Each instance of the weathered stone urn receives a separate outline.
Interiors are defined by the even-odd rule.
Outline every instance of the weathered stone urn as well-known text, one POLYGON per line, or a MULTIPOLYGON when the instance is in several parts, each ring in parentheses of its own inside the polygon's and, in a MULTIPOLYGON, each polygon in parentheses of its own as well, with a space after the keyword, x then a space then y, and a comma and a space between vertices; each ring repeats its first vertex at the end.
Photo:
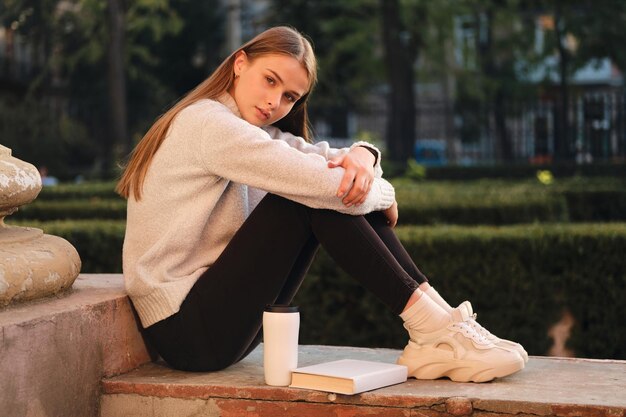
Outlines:
POLYGON ((7 226, 4 222, 4 217, 13 213, 21 206, 34 200, 42 189, 42 183, 38 170, 32 165, 13 157, 10 149, 0 145, 0 306, 4 306, 12 302, 30 300, 52 295, 70 287, 80 272, 81 262, 78 253, 70 243, 59 237, 45 234, 38 228, 7 226))

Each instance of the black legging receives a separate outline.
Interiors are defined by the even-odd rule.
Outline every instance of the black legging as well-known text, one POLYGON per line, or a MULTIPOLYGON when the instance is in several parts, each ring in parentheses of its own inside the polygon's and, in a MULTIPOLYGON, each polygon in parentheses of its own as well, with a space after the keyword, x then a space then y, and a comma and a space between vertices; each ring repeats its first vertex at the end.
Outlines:
POLYGON ((174 368, 192 371, 208 371, 222 369, 244 358, 260 342, 263 310, 266 304, 289 304, 299 288, 320 244, 343 269, 376 295, 396 314, 400 314, 419 284, 428 281, 415 265, 387 222, 383 213, 377 212, 362 216, 352 216, 329 210, 314 209, 269 193, 259 204, 237 232, 214 264, 199 278, 182 304, 179 312, 146 328, 148 338, 164 360, 174 368))

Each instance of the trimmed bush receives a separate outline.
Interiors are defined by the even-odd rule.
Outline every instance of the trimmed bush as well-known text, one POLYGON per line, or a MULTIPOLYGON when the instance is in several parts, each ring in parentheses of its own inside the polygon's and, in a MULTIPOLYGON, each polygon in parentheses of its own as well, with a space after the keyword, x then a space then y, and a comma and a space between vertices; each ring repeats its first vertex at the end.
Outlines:
POLYGON ((42 201, 36 200, 31 203, 21 207, 12 217, 16 219, 23 220, 30 219, 39 221, 58 220, 107 219, 116 219, 121 220, 126 218, 126 201, 122 199, 101 199, 97 197, 93 197, 88 200, 60 200, 42 201))
POLYGON ((523 181, 486 180, 462 182, 414 182, 406 180, 394 180, 400 215, 400 224, 489 224, 498 225, 540 222, 563 222, 618 221, 626 219, 626 180, 613 178, 573 178, 557 181, 548 187, 535 180, 523 181))
POLYGON ((523 179, 534 178, 535 174, 537 170, 549 170, 557 177, 561 178, 566 177, 584 176, 587 177, 611 177, 622 178, 626 177, 626 163, 597 163, 589 165, 579 165, 568 163, 556 163, 548 165, 510 164, 504 165, 482 166, 460 166, 428 167, 426 170, 426 178, 429 180, 459 180, 463 181, 492 178, 493 179, 500 179, 504 178, 513 179, 523 179))
POLYGON ((568 211, 564 199, 552 188, 539 184, 535 181, 515 182, 484 180, 471 182, 438 182, 418 183, 406 181, 394 181, 400 216, 399 220, 401 224, 491 224, 497 225, 521 223, 567 221, 568 211))
POLYGON ((621 191, 597 189, 589 190, 567 190, 562 193, 567 205, 570 220, 578 222, 592 219, 595 221, 622 221, 626 220, 626 189, 621 191))
POLYGON ((69 200, 98 198, 103 199, 122 199, 114 190, 116 182, 85 182, 80 184, 64 183, 54 186, 44 187, 37 198, 37 201, 42 200, 69 200))
POLYGON ((568 209, 568 216, 571 221, 588 221, 591 219, 595 221, 622 221, 626 219, 626 177, 622 178, 577 178, 562 182, 558 181, 555 185, 555 193, 562 196, 568 209))
MULTIPOLYGON (((470 225, 483 224, 504 225, 509 224, 543 222, 558 222, 621 221, 626 220, 626 180, 612 178, 569 178, 556 180, 553 185, 547 186, 535 180, 518 181, 488 180, 460 182, 415 182, 405 179, 397 179, 393 181, 396 191, 400 214, 400 224, 465 224, 470 225)), ((18 219, 52 220, 57 219, 125 219, 126 201, 113 193, 114 183, 91 183, 87 184, 73 184, 44 188, 40 197, 32 203, 21 208, 14 216, 18 219)))

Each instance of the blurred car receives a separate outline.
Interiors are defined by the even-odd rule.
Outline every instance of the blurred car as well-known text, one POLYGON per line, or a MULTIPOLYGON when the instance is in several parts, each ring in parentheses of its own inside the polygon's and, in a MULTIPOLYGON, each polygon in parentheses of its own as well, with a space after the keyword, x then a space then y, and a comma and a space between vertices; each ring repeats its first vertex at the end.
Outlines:
POLYGON ((417 163, 427 166, 442 166, 447 165, 446 148, 446 143, 444 140, 434 139, 421 139, 416 141, 414 147, 414 158, 417 163))

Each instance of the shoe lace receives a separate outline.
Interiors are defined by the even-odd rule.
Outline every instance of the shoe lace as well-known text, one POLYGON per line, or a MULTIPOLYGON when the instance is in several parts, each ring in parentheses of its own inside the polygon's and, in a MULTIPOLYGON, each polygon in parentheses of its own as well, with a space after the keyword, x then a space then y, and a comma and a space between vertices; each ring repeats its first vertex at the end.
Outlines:
POLYGON ((468 321, 469 325, 479 334, 484 337, 487 338, 493 337, 492 333, 490 332, 476 321, 477 315, 475 312, 470 319, 468 321))
POLYGON ((452 324, 452 328, 457 331, 461 333, 464 337, 468 338, 474 341, 475 343, 483 345, 490 344, 490 341, 484 336, 477 331, 476 331, 474 327, 464 320, 463 322, 455 322, 452 324))

